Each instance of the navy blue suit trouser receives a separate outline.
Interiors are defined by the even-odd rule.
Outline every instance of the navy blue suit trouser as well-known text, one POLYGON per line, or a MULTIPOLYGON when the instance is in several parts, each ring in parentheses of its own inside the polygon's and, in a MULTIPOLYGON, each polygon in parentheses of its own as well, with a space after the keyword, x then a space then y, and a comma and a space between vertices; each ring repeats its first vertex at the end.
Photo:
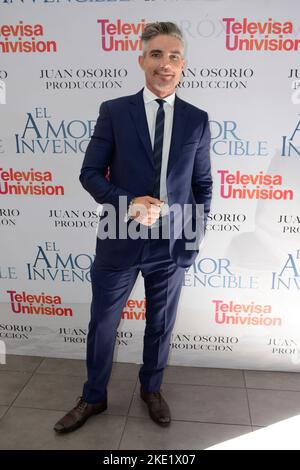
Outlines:
POLYGON ((140 271, 144 279, 146 302, 146 323, 144 335, 143 364, 140 369, 139 376, 140 382, 144 390, 151 392, 159 391, 162 381, 164 369, 167 363, 170 345, 170 339, 174 324, 185 270, 174 263, 169 254, 169 239, 148 239, 143 242, 142 250, 138 255, 136 264, 126 269, 112 269, 104 265, 96 257, 91 269, 92 293, 91 316, 87 341, 87 363, 88 379, 84 386, 83 393, 83 399, 90 403, 96 403, 103 400, 107 397, 107 386, 111 372, 117 329, 121 319, 121 314, 140 271))

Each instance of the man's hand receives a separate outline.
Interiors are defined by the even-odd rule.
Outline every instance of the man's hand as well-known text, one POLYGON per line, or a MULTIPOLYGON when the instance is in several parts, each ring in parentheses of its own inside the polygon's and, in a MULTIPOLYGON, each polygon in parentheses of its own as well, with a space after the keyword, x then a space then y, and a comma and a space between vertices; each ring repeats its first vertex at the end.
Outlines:
POLYGON ((155 223, 155 222, 159 217, 161 209, 160 207, 164 204, 164 202, 156 198, 146 195, 148 196, 143 196, 134 198, 133 202, 130 209, 130 216, 134 219, 141 224, 146 226, 150 226, 155 223))

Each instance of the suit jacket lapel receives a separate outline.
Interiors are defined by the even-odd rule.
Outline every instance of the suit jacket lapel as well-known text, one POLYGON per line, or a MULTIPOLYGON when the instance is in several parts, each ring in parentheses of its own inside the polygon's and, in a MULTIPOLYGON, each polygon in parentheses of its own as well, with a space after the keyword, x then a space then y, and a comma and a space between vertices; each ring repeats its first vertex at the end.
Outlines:
POLYGON ((180 158, 180 154, 186 121, 186 103, 176 96, 175 99, 173 121, 172 132, 170 149, 168 161, 167 176, 168 177, 172 168, 177 160, 180 158))
POLYGON ((143 89, 131 98, 131 103, 130 112, 137 129, 138 134, 143 144, 147 154, 151 161, 153 166, 153 154, 146 115, 143 97, 143 89))
MULTIPOLYGON (((176 96, 175 99, 172 131, 171 142, 168 161, 167 176, 168 176, 173 166, 180 156, 180 152, 183 138, 186 121, 186 103, 176 96)), ((130 103, 131 103, 130 111, 139 136, 144 146, 146 152, 151 162, 152 166, 154 166, 153 157, 153 153, 145 109, 143 97, 143 90, 132 96, 130 103)))

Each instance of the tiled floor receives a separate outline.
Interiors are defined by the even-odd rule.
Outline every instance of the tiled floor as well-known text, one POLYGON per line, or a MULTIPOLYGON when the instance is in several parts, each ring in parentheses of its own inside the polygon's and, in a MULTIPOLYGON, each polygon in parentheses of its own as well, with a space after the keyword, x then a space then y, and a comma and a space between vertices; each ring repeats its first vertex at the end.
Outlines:
POLYGON ((0 449, 104 449, 109 450, 124 449, 204 449, 255 431, 274 423, 300 414, 300 374, 294 373, 249 371, 170 366, 166 369, 162 391, 170 406, 173 420, 169 428, 161 428, 150 420, 146 406, 139 397, 138 364, 115 363, 109 386, 109 407, 105 413, 93 417, 80 429, 68 435, 56 435, 53 430, 54 423, 75 404, 76 398, 80 396, 85 378, 85 368, 84 361, 36 357, 8 356, 6 365, 0 365, 0 449))

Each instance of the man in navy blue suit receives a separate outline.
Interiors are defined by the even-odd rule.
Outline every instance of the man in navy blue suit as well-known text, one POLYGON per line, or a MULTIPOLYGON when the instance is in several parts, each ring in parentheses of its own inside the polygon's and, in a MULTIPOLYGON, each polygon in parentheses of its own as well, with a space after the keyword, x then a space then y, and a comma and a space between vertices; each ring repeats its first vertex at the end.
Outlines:
POLYGON ((161 426, 168 426, 171 421, 170 410, 161 393, 161 384, 169 353, 170 339, 175 320, 185 269, 191 265, 197 256, 211 202, 212 184, 209 153, 210 135, 207 113, 180 99, 175 93, 185 63, 182 33, 175 23, 158 22, 146 25, 142 35, 143 53, 139 58, 139 63, 145 74, 146 87, 135 95, 122 97, 102 103, 93 135, 86 152, 80 176, 81 185, 103 206, 99 222, 95 260, 91 269, 92 293, 91 315, 87 343, 87 364, 88 378, 84 386, 82 396, 75 407, 56 423, 54 430, 59 433, 70 432, 82 426, 90 416, 103 412, 107 407, 107 386, 111 372, 116 334, 123 309, 140 271, 144 279, 146 302, 146 324, 144 336, 143 363, 139 373, 141 397, 148 407, 150 417, 161 426), (105 177, 109 167, 109 178, 105 177))

